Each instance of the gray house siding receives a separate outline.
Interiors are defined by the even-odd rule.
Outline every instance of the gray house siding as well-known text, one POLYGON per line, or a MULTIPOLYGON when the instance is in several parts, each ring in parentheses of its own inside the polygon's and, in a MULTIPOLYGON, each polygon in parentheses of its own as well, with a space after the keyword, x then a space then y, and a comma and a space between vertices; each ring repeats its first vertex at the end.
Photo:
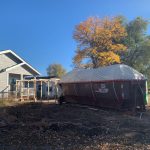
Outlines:
POLYGON ((0 74, 0 92, 4 90, 7 86, 7 73, 5 72, 1 73, 0 74))
POLYGON ((8 68, 6 67, 10 67, 17 64, 17 63, 12 60, 9 58, 7 58, 9 57, 4 54, 3 54, 1 55, 0 56, 0 70, 3 69, 8 68))
POLYGON ((21 80, 22 80, 24 76, 38 75, 38 73, 34 70, 28 66, 28 64, 24 62, 15 56, 10 52, 6 53, 0 54, 0 98, 2 98, 8 95, 4 94, 5 93, 6 93, 11 89, 10 86, 10 78, 14 77, 16 76, 18 80, 18 76, 19 76, 21 80), (23 65, 20 63, 24 63, 23 65))
POLYGON ((21 79, 23 79, 23 76, 26 75, 30 75, 30 76, 34 74, 32 74, 21 66, 19 66, 15 68, 10 70, 11 71, 7 71, 8 75, 10 73, 16 74, 20 74, 21 75, 21 79))
POLYGON ((20 79, 22 80, 24 75, 25 76, 29 75, 30 76, 34 74, 32 74, 26 70, 21 66, 20 66, 18 67, 17 67, 9 71, 8 71, 1 73, 0 74, 0 90, 1 94, 0 92, 0 98, 2 97, 6 98, 4 97, 7 97, 7 94, 4 93, 6 93, 10 90, 9 79, 9 74, 13 74, 20 75, 20 79), (3 93, 3 97, 2 95, 3 93))
POLYGON ((5 69, 9 67, 13 66, 17 64, 14 60, 10 59, 7 55, 4 54, 0 55, 0 93, 2 91, 8 91, 7 85, 8 86, 7 80, 8 76, 7 78, 7 73, 8 72, 4 71, 5 72, 1 71, 3 69, 5 69))

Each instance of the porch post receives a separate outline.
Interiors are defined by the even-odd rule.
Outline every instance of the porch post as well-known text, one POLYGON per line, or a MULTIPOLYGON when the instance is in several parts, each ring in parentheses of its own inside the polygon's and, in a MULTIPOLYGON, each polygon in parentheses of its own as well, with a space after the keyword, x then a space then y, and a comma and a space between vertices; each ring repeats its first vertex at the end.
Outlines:
POLYGON ((41 82, 41 100, 42 98, 42 80, 41 82))
POLYGON ((27 93, 28 95, 27 96, 29 101, 29 82, 28 80, 28 86, 27 93))
POLYGON ((36 83, 36 79, 34 79, 34 99, 35 103, 37 99, 36 92, 37 94, 36 83))
POLYGON ((49 87, 50 85, 50 80, 48 80, 48 97, 50 94, 49 88, 50 89, 49 87))

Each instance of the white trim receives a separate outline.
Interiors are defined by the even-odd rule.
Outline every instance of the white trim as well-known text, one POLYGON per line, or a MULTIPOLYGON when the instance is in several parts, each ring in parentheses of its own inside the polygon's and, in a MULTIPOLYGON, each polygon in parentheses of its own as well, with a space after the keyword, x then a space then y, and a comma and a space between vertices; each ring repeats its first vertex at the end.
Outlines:
POLYGON ((4 51, 0 51, 0 55, 3 54, 10 53, 14 55, 14 56, 20 60, 25 64, 39 75, 41 75, 39 72, 26 62, 19 56, 14 52, 11 50, 2 50, 4 51))
POLYGON ((23 65, 27 63, 22 62, 24 63, 22 63, 18 64, 7 69, 5 70, 8 71, 9 71, 15 68, 23 65))

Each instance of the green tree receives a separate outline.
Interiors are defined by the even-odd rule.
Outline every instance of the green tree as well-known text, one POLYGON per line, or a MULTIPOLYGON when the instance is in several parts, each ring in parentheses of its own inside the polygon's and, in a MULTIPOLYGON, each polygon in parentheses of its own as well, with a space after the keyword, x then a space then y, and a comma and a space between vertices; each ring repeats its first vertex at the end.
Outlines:
POLYGON ((146 33, 148 25, 148 21, 140 17, 137 17, 137 18, 125 24, 124 23, 127 32, 127 36, 124 40, 123 42, 127 47, 127 51, 126 51, 121 54, 122 56, 122 62, 136 69, 142 73, 146 75, 148 76, 146 77, 150 77, 150 38, 146 33))
POLYGON ((61 64, 52 64, 48 66, 47 70, 47 74, 50 76, 55 76, 60 78, 61 77, 66 74, 66 71, 61 64))
POLYGON ((140 57, 141 56, 143 49, 142 51, 141 47, 147 40, 147 38, 145 34, 145 33, 147 29, 147 21, 146 21, 140 17, 137 17, 136 19, 126 24, 125 27, 127 32, 127 36, 124 40, 123 43, 124 41, 124 43, 127 47, 127 51, 123 54, 122 61, 128 64, 129 65, 134 67, 135 63, 139 56, 140 57))

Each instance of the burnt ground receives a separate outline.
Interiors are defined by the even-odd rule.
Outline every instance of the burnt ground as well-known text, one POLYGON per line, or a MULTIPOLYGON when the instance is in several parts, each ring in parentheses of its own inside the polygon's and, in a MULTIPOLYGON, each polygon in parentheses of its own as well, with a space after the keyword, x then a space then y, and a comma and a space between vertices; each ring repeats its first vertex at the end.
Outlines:
POLYGON ((145 113, 141 114, 132 115, 126 112, 119 112, 111 110, 93 109, 86 107, 81 107, 78 105, 64 104, 60 106, 60 105, 45 103, 33 103, 17 103, 10 105, 6 105, 0 106, 0 150, 7 149, 15 150, 19 149, 23 150, 27 149, 52 150, 59 150, 63 149, 68 150, 105 150, 110 149, 115 150, 126 149, 150 149, 150 112, 149 108, 145 113))

